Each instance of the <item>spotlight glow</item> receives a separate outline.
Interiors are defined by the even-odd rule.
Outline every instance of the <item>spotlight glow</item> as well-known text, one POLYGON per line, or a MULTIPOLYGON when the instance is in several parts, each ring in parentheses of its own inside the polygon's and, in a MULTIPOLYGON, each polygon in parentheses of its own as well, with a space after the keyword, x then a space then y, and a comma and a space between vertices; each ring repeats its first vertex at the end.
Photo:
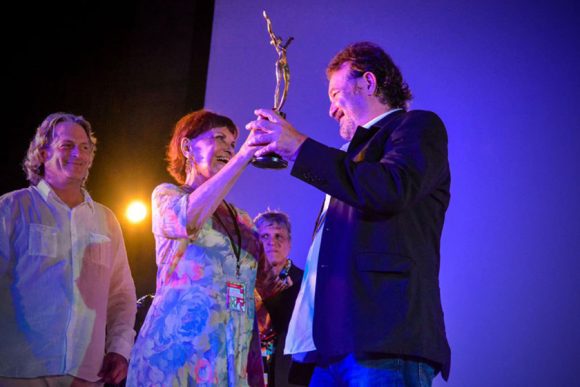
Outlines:
POLYGON ((133 201, 128 205, 126 212, 126 216, 128 220, 132 223, 138 223, 142 221, 146 218, 147 214, 147 206, 141 201, 133 201))

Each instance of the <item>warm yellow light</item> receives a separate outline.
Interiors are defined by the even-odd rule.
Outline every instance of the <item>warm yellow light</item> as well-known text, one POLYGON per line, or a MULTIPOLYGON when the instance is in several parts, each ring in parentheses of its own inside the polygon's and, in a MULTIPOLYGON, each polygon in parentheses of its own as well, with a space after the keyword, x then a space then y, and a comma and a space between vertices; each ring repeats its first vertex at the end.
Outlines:
POLYGON ((144 220, 147 215, 147 206, 143 202, 139 201, 132 201, 127 208, 126 212, 126 216, 129 221, 133 223, 138 223, 144 220))

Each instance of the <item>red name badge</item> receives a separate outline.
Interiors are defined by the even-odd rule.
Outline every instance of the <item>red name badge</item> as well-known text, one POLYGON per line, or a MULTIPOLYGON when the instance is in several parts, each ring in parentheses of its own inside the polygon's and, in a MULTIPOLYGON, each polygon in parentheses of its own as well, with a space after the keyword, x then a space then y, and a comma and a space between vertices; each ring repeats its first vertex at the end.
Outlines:
POLYGON ((226 292, 226 296, 227 308, 230 310, 244 312, 246 311, 245 292, 245 288, 244 284, 232 282, 227 282, 226 292))

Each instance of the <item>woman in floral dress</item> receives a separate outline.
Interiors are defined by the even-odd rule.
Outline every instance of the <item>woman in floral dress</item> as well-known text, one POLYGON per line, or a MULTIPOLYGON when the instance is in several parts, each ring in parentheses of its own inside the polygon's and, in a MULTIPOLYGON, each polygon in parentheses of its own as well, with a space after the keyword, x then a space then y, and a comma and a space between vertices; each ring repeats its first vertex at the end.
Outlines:
POLYGON ((238 130, 229 118, 202 110, 185 115, 176 125, 167 152, 168 170, 180 185, 161 184, 152 193, 153 231, 156 242, 156 259, 158 267, 156 293, 132 352, 127 382, 127 386, 230 386, 263 385, 260 350, 254 320, 254 288, 267 297, 287 285, 279 282, 264 256, 251 219, 247 213, 226 202, 224 198, 260 147, 251 147, 245 142, 238 153, 233 152, 238 130))

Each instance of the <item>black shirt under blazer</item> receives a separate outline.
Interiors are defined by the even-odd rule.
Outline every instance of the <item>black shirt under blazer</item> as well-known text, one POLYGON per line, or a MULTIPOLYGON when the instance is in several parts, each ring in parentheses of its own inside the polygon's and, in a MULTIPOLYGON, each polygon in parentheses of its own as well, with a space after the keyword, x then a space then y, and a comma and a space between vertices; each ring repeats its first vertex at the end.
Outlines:
POLYGON ((332 196, 324 225, 317 271, 313 335, 318 354, 326 359, 353 352, 418 357, 437 364, 446 380, 450 366, 450 350, 446 336, 439 289, 440 243, 445 214, 450 198, 450 173, 448 161, 446 128, 439 117, 432 112, 416 110, 407 112, 402 110, 391 113, 369 129, 358 128, 346 152, 327 146, 308 138, 299 150, 291 174, 332 196))

